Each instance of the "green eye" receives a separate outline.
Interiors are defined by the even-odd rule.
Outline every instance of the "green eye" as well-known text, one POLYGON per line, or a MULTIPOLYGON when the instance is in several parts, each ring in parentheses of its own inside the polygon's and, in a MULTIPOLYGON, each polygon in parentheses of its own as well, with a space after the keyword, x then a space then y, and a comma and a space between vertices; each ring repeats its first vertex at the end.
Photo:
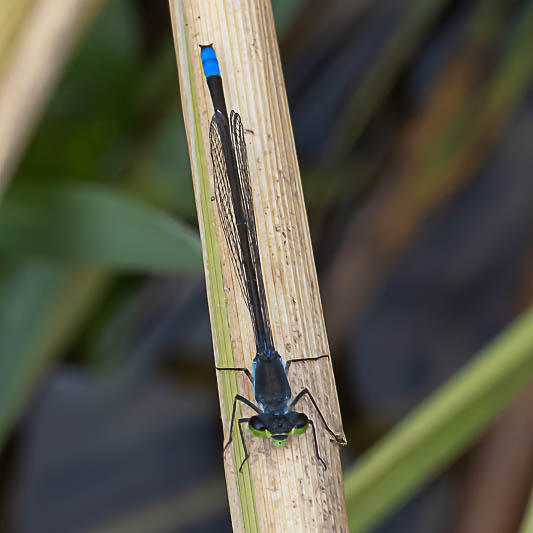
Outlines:
POLYGON ((308 423, 301 427, 293 427, 291 431, 291 435, 300 435, 304 433, 308 429, 309 425, 308 423))
POLYGON ((252 416, 248 424, 250 432, 257 437, 267 437, 267 433, 266 425, 256 416, 252 416))
POLYGON ((265 430, 258 430, 254 428, 251 426, 249 426, 249 429, 252 434, 257 437, 267 437, 267 431, 265 430))
POLYGON ((309 426, 309 420, 306 415, 302 413, 297 413, 297 417, 294 421, 294 426, 291 431, 291 435, 301 435, 306 431, 309 426))

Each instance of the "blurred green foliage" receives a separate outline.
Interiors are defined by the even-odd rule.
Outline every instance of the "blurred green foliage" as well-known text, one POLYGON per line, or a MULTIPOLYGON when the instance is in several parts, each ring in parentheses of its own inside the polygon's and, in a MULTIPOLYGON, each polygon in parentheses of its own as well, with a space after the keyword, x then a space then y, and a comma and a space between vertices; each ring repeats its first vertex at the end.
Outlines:
POLYGON ((394 428, 345 474, 345 492, 351 532, 366 531, 393 509, 406 500, 419 487, 458 456, 486 426, 533 378, 533 311, 530 310, 508 327, 504 333, 483 350, 463 369, 394 428))
POLYGON ((198 238, 191 230, 169 216, 122 192, 101 186, 83 184, 58 186, 49 184, 28 187, 11 192, 4 201, 0 213, 0 252, 12 257, 22 256, 29 257, 41 255, 49 259, 83 262, 102 265, 119 270, 176 272, 182 270, 195 270, 201 268, 201 253, 198 238))

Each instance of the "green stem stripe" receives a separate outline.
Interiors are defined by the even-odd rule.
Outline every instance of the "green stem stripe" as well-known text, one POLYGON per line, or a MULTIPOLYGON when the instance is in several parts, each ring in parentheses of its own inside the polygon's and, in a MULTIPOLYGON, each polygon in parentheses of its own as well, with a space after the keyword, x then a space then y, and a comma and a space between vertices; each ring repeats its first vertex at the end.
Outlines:
MULTIPOLYGON (((213 195, 209 175, 202 131, 201 116, 198 106, 198 97, 194 79, 193 61, 197 60, 200 65, 200 59, 195 48, 191 53, 182 1, 171 2, 175 9, 176 36, 183 81, 187 84, 181 87, 181 91, 186 93, 188 106, 183 102, 183 112, 188 114, 190 120, 185 122, 195 129, 188 131, 192 172, 195 188, 196 203, 201 231, 207 287, 214 346, 219 357, 218 364, 222 366, 231 367, 235 366, 224 287, 220 254, 216 231, 214 208, 211 199, 213 195)), ((241 445, 231 446, 227 453, 233 452, 244 531, 254 533, 259 529, 252 478, 249 463, 245 464, 240 475, 237 470, 245 456, 241 445)), ((238 392, 237 373, 227 372, 221 376, 222 402, 222 412, 225 419, 229 420, 234 397, 238 392)), ((235 415, 240 416, 240 410, 235 415)))

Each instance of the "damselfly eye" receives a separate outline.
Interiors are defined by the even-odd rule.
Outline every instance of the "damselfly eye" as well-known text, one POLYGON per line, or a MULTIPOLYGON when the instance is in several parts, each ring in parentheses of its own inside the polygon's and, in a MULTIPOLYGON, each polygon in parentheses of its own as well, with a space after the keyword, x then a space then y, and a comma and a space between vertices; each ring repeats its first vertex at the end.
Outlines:
POLYGON ((298 429, 305 427, 308 425, 309 421, 308 417, 303 413, 298 413, 298 418, 295 420, 294 427, 298 429))
POLYGON ((256 416, 252 416, 249 421, 249 427, 257 431, 261 431, 261 432, 266 430, 266 425, 256 416))

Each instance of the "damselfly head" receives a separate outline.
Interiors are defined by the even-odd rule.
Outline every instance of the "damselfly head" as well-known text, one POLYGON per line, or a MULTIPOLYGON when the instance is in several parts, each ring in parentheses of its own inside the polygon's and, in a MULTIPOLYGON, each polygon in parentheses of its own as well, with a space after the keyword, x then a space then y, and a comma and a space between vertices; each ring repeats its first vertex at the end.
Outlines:
POLYGON ((277 447, 281 447, 287 444, 290 435, 299 435, 305 432, 309 426, 309 419, 304 413, 290 412, 286 414, 276 415, 264 413, 251 417, 248 424, 250 431, 254 436, 268 438, 273 445, 277 447))

